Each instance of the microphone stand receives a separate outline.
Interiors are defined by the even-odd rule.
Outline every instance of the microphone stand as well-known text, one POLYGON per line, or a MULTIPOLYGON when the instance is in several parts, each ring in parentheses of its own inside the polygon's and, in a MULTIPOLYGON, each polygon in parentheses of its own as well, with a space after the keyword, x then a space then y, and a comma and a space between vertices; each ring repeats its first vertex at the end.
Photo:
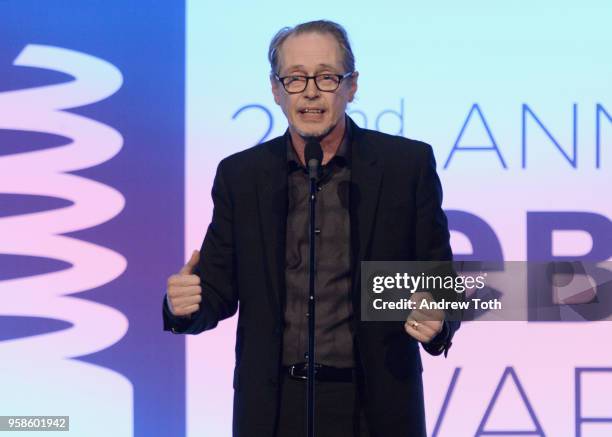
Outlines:
POLYGON ((308 164, 309 170, 310 193, 309 202, 309 286, 308 309, 308 341, 307 366, 307 437, 315 437, 314 400, 315 402, 315 295, 315 277, 316 273, 315 264, 315 212, 318 172, 319 163, 312 159, 308 164))

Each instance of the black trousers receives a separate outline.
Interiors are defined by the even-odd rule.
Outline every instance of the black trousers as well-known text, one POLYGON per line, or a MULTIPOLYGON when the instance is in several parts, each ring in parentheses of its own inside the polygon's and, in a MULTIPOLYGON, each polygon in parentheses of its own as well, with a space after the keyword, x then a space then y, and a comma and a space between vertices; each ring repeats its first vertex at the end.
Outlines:
MULTIPOLYGON (((328 382, 316 381, 315 386, 315 437, 369 437, 366 420, 360 402, 356 382, 328 382)), ((296 380, 286 375, 282 379, 276 437, 306 437, 306 414, 307 384, 306 380, 296 380)))

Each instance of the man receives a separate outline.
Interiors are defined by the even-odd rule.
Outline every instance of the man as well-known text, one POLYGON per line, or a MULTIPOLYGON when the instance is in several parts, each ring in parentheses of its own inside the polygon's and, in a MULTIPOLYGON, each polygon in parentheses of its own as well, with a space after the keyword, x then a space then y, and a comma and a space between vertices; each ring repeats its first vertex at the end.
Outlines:
POLYGON ((219 164, 212 191, 214 213, 199 255, 196 250, 182 270, 169 278, 164 310, 164 329, 179 333, 196 334, 211 328, 240 309, 237 323, 234 412, 234 437, 305 436, 305 356, 307 348, 308 242, 308 178, 304 164, 304 146, 310 138, 319 141, 323 150, 323 169, 317 195, 316 314, 316 436, 353 437, 426 436, 419 342, 432 354, 446 353, 458 323, 433 319, 413 311, 406 322, 360 322, 360 260, 451 260, 447 220, 441 208, 441 190, 430 145, 359 128, 344 112, 357 91, 357 74, 348 38, 342 27, 330 21, 316 21, 281 30, 270 43, 271 85, 275 101, 282 109, 289 123, 287 134, 226 158, 219 164))

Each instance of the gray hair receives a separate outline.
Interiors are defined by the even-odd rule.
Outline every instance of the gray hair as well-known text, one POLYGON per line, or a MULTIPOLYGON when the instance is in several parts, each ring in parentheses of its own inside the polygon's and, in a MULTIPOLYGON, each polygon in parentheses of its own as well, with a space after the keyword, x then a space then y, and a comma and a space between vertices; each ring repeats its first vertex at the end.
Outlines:
POLYGON ((279 51, 282 45, 287 38, 293 35, 298 35, 306 33, 310 33, 331 34, 338 42, 342 55, 344 72, 353 72, 355 69, 355 61, 346 30, 339 24, 332 21, 324 20, 317 20, 299 24, 294 27, 285 27, 278 31, 269 44, 268 57, 271 68, 271 75, 279 74, 279 51))

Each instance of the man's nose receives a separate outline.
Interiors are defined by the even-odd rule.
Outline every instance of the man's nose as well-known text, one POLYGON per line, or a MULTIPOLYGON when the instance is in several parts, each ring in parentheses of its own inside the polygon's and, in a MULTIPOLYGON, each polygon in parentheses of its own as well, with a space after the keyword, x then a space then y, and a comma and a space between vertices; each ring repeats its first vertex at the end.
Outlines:
POLYGON ((304 96, 307 98, 311 98, 309 99, 316 98, 319 94, 320 92, 316 85, 314 77, 313 79, 309 79, 305 90, 304 91, 304 96))

